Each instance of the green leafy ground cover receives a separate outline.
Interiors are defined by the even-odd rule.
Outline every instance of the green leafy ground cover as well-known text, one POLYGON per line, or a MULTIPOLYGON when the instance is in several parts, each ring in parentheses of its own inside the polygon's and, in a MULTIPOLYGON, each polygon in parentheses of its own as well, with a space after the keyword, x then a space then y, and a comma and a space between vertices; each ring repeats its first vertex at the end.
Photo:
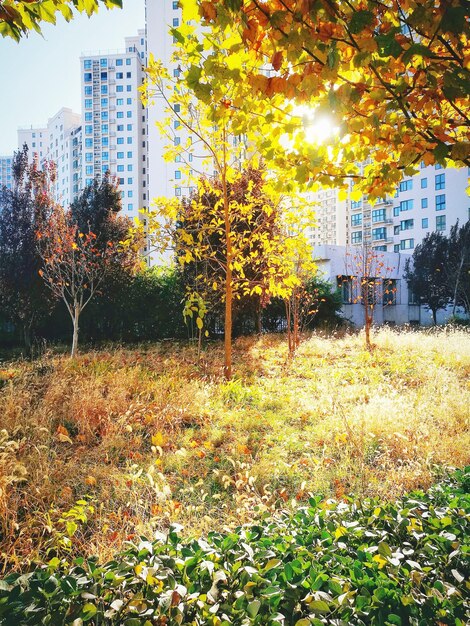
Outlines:
POLYGON ((438 483, 427 492, 413 492, 393 502, 376 499, 332 501, 314 497, 306 507, 264 518, 255 524, 240 527, 232 532, 210 532, 205 539, 183 540, 175 526, 152 542, 143 538, 103 566, 93 559, 78 558, 69 566, 56 558, 27 574, 6 576, 0 583, 0 625, 45 624, 152 626, 185 624, 219 626, 237 625, 332 626, 365 625, 395 626, 466 625, 470 621, 469 574, 470 467, 438 483))

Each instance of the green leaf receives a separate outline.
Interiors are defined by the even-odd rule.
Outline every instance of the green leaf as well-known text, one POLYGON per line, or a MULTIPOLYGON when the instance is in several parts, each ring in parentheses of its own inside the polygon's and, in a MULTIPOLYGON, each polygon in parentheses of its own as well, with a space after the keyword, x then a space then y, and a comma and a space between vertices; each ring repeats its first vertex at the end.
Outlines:
POLYGON ((94 604, 88 603, 86 603, 82 608, 81 613, 81 617, 84 622, 90 621, 96 614, 97 612, 97 608, 94 604))
POLYGON ((312 601, 309 605, 309 609, 314 612, 325 613, 326 613, 330 612, 330 608, 329 606, 325 601, 321 600, 314 600, 316 601, 312 601))
POLYGON ((352 34, 358 34, 368 26, 372 24, 374 20, 374 15, 372 12, 365 10, 360 10, 354 12, 349 25, 349 29, 352 34))
POLYGON ((413 56, 430 57, 432 53, 427 46, 417 43, 413 43, 403 54, 402 59, 405 64, 409 63, 413 56))
POLYGON ((247 607, 247 611, 248 615, 252 618, 255 618, 258 613, 261 604, 260 600, 256 599, 249 603, 247 607))
POLYGON ((392 556, 392 552, 388 544, 384 542, 380 542, 378 545, 378 552, 381 556, 389 558, 392 556))

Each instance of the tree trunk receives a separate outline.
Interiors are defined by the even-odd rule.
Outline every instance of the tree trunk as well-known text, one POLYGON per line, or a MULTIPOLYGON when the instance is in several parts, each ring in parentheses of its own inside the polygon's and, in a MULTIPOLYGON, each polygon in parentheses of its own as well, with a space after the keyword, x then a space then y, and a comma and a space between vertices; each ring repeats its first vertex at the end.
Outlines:
POLYGON ((433 323, 435 325, 437 325, 437 309, 432 309, 433 323))
POLYGON ((25 351, 27 357, 31 356, 32 348, 31 325, 30 323, 25 322, 23 325, 23 336, 25 351))
POLYGON ((79 325, 79 321, 80 309, 78 305, 75 305, 74 309, 73 326, 73 336, 71 354, 71 358, 75 357, 78 349, 78 341, 79 325))
POLYGON ((365 308, 365 332, 366 348, 369 352, 373 349, 372 348, 370 337, 370 332, 373 318, 373 314, 371 315, 367 309, 368 305, 366 303, 365 308))
POLYGON ((460 281, 460 277, 461 275, 464 262, 464 256, 462 255, 459 267, 456 278, 455 279, 455 284, 453 302, 452 316, 455 316, 458 294, 458 290, 460 281))
POLYGON ((227 185, 226 170, 226 135, 224 131, 223 137, 224 143, 223 150, 224 154, 222 176, 223 201, 224 205, 224 221, 226 245, 226 266, 225 289, 225 309, 224 332, 224 375, 226 380, 230 380, 232 375, 232 301, 233 297, 232 284, 232 270, 233 254, 231 236, 231 231, 227 185))

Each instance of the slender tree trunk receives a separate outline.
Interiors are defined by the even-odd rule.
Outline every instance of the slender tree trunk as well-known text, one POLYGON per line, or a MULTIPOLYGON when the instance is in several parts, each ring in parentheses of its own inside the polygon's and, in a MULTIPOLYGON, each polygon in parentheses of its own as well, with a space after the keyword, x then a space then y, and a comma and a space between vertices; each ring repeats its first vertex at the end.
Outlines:
POLYGON ((78 305, 75 305, 74 309, 73 324, 73 336, 71 353, 71 357, 75 357, 78 349, 78 344, 79 324, 79 320, 80 310, 78 305))
POLYGON ((437 325, 437 311, 436 309, 432 309, 433 323, 435 325, 437 325))
POLYGON ((374 314, 371 315, 368 310, 368 306, 366 302, 365 307, 365 331, 366 349, 370 352, 372 348, 371 346, 370 331, 372 323, 373 315, 374 314))
POLYGON ((463 255, 462 255, 459 267, 455 281, 454 294, 453 299, 453 303, 452 316, 455 316, 456 308, 457 304, 458 290, 460 282, 460 278, 462 271, 462 270, 464 263, 464 259, 463 255))
POLYGON ((226 380, 230 380, 232 375, 232 301, 233 297, 232 282, 232 278, 233 268, 232 270, 233 254, 231 235, 231 231, 226 173, 226 134, 224 131, 223 136, 223 162, 222 181, 224 212, 224 221, 226 245, 226 265, 225 290, 225 309, 224 332, 224 375, 226 380))
POLYGON ((26 322, 24 322, 23 327, 23 337, 26 355, 27 357, 31 356, 32 348, 31 328, 31 324, 26 322))

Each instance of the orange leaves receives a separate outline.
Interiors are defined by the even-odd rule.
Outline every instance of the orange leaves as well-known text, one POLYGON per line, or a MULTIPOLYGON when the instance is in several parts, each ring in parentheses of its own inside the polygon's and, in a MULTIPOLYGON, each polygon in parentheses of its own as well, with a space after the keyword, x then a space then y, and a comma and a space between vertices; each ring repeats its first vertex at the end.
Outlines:
POLYGON ((206 1, 202 1, 200 4, 200 13, 203 18, 209 21, 217 19, 217 11, 213 3, 206 1))
POLYGON ((282 65, 283 57, 283 52, 278 50, 279 51, 274 52, 274 53, 271 59, 271 64, 274 70, 278 71, 282 65))

